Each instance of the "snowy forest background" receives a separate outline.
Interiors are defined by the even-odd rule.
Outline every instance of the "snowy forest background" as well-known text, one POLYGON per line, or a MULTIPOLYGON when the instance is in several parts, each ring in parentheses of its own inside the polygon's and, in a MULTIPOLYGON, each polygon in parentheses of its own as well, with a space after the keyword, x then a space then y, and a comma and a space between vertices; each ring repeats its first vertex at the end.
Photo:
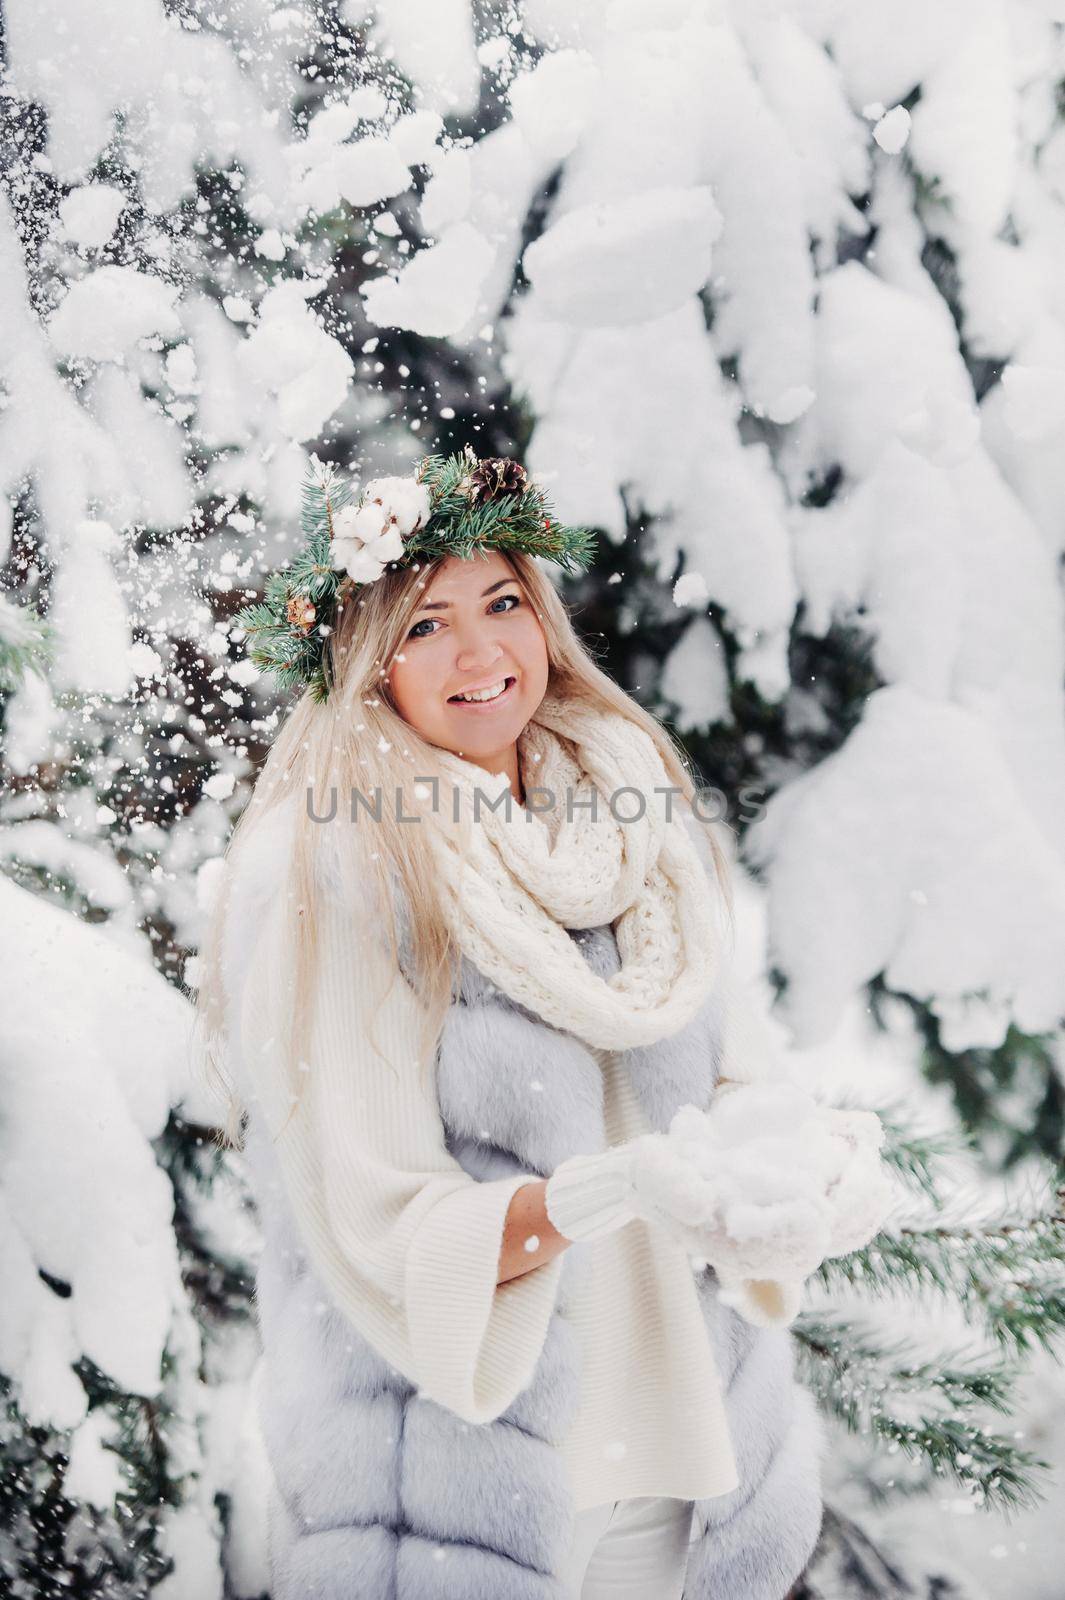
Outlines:
POLYGON ((549 489, 561 518, 602 530, 596 568, 559 586, 607 671, 672 725, 729 808, 745 960, 810 1081, 884 1113, 906 1205, 871 1250, 825 1271, 797 1333, 805 1373, 832 1418, 825 1529, 804 1600, 870 1595, 1061 1600, 1065 1290, 1060 1170, 1065 1122, 1065 628, 1065 0, 523 0, 291 0, 6 0, 0 85, 0 949, 6 1001, 0 1040, 0 1590, 13 1596, 264 1596, 264 1459, 254 1409, 257 1338, 250 1299, 258 1234, 239 1155, 214 1143, 220 1109, 189 1073, 190 985, 221 852, 285 707, 247 660, 233 616, 299 546, 299 491, 312 452, 365 475, 403 471, 426 451, 517 455, 549 489))

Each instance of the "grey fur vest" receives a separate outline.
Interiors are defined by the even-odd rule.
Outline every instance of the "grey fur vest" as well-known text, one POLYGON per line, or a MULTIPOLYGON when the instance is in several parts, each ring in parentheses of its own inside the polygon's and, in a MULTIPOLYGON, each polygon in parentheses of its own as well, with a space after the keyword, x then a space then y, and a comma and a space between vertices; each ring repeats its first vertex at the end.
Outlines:
MULTIPOLYGON (((264 1354, 257 1389, 260 1420, 273 1475, 268 1517, 273 1600, 568 1600, 557 1574, 572 1539, 574 1510, 559 1445, 576 1410, 581 1384, 580 1351, 565 1312, 592 1243, 573 1243, 565 1252, 555 1309, 532 1382, 496 1420, 475 1426, 426 1398, 374 1351, 341 1313, 307 1259, 286 1199, 273 1148, 253 1115, 246 1134, 246 1158, 264 1235, 255 1293, 264 1354)), ((754 1327, 718 1302, 712 1268, 695 1280, 721 1377, 740 1486, 726 1495, 697 1501, 682 1600, 782 1600, 807 1563, 820 1530, 820 1428, 812 1397, 793 1377, 791 1333, 754 1327)), ((452 1004, 436 1054, 437 1095, 448 1147, 466 1171, 481 1182, 523 1171, 545 1177, 567 1156, 606 1148, 601 1069, 593 1053, 498 990, 464 959, 461 992, 452 1004), (537 1118, 530 1119, 523 1087, 532 1072, 552 1090, 536 1097, 537 1118)), ((713 997, 679 1035, 621 1053, 650 1125, 664 1130, 681 1103, 708 1104, 719 1070, 721 1024, 713 997)), ((620 961, 611 928, 571 933, 601 976, 616 971, 620 961)), ((409 977, 409 951, 400 914, 402 964, 409 977)))

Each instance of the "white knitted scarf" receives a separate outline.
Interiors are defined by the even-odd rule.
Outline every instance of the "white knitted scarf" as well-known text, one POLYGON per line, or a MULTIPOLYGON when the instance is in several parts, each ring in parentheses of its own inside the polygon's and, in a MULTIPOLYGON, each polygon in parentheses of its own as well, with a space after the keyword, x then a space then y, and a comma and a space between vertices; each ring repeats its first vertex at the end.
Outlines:
POLYGON ((672 784, 651 737, 624 716, 577 699, 549 693, 516 741, 527 806, 551 801, 551 810, 537 816, 514 800, 490 809, 509 783, 453 752, 439 751, 444 776, 459 793, 447 796, 447 824, 429 829, 447 889, 452 932, 460 948, 494 985, 549 1022, 598 1048, 613 1050, 648 1044, 678 1032, 703 1004, 719 975, 720 942, 712 886, 690 833, 681 796, 661 793, 672 784), (567 931, 610 923, 616 936, 622 967, 609 981, 596 975, 567 931))

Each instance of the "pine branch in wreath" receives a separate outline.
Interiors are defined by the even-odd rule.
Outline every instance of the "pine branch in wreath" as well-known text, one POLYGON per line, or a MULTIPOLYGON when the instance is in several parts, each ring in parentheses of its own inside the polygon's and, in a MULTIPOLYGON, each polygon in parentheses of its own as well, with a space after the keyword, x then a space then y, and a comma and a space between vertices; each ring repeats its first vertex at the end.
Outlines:
POLYGON ((550 501, 540 486, 530 483, 516 463, 499 463, 500 467, 517 468, 517 474, 500 472, 499 479, 517 484, 518 492, 500 493, 484 490, 485 498, 470 498, 477 490, 477 474, 496 463, 481 462, 470 452, 450 457, 432 455, 424 458, 416 476, 429 488, 434 510, 427 524, 407 541, 407 549, 429 557, 455 553, 467 560, 486 544, 502 549, 530 549, 564 568, 586 568, 595 554, 595 535, 593 529, 562 525, 554 515, 550 501))
POLYGON ((307 471, 301 491, 301 530, 307 543, 284 568, 268 576, 263 601, 242 608, 234 619, 249 637, 248 656, 259 669, 272 673, 282 691, 295 691, 306 686, 314 702, 323 704, 332 688, 326 639, 333 626, 338 604, 353 587, 350 578, 329 564, 334 515, 353 500, 352 489, 331 464, 318 464, 307 471))

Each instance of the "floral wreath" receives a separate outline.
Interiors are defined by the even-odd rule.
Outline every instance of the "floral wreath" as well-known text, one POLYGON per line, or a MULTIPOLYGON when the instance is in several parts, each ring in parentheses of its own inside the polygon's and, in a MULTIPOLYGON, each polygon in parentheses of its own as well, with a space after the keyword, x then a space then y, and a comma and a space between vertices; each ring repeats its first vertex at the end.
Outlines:
POLYGON ((362 489, 342 479, 334 466, 314 458, 302 491, 301 528, 309 543, 291 563, 268 577, 263 601, 243 608, 234 619, 248 637, 247 653, 258 668, 271 673, 284 691, 306 686, 317 703, 326 702, 332 685, 332 659, 326 643, 335 626, 338 610, 355 591, 377 580, 389 566, 413 564, 451 554, 467 559, 491 548, 540 555, 564 567, 587 568, 594 557, 595 533, 588 528, 563 526, 555 517, 544 492, 512 458, 478 458, 469 446, 455 456, 424 456, 412 476, 386 476, 369 481, 362 489))

